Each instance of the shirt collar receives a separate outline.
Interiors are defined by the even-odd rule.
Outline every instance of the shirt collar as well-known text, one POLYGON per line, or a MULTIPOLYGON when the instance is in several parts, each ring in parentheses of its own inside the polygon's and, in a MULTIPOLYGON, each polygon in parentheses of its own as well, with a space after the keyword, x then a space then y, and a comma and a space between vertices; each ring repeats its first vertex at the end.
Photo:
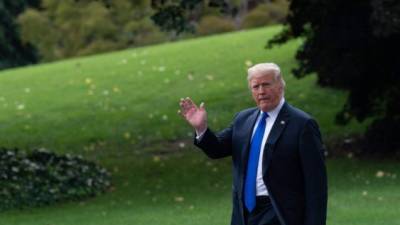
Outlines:
POLYGON ((273 109, 267 112, 269 117, 270 118, 271 118, 275 119, 278 115, 282 107, 285 102, 285 101, 284 97, 282 97, 278 105, 273 109))

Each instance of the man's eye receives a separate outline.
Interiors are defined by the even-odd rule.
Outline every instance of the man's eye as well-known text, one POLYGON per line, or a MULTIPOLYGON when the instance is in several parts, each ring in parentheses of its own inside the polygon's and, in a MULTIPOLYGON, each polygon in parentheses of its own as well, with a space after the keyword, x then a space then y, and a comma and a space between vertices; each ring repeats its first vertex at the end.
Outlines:
POLYGON ((267 88, 271 87, 271 84, 269 83, 266 83, 262 84, 263 89, 264 87, 267 88))

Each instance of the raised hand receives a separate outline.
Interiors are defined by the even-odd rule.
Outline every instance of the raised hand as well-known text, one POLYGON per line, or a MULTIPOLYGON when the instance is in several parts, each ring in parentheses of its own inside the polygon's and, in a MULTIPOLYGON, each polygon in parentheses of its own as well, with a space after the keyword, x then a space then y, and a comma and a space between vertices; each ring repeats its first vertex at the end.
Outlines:
POLYGON ((199 107, 188 97, 184 99, 182 97, 180 100, 180 106, 181 110, 179 112, 191 126, 195 129, 198 134, 203 133, 207 128, 207 115, 206 111, 204 107, 204 103, 201 103, 199 107))

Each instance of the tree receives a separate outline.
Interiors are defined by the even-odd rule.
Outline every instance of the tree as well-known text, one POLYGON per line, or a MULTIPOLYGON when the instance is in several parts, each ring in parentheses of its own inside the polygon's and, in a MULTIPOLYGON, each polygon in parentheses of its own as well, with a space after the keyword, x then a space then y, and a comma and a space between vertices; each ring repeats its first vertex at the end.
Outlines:
POLYGON ((48 61, 82 55, 86 55, 129 47, 159 42, 166 38, 153 23, 150 19, 151 9, 149 2, 145 0, 66 0, 62 1, 56 0, 43 0, 39 9, 29 9, 18 16, 18 22, 21 28, 22 38, 25 43, 33 43, 38 50, 40 56, 43 61, 48 61))
POLYGON ((299 67, 294 70, 294 74, 298 77, 302 77, 316 71, 318 78, 318 85, 347 90, 349 94, 346 102, 341 111, 337 115, 336 122, 346 124, 353 118, 362 121, 371 117, 372 122, 366 132, 363 149, 367 152, 395 152, 400 150, 400 140, 397 130, 400 126, 400 59, 397 55, 400 48, 400 2, 395 0, 363 0, 347 1, 343 0, 331 1, 318 0, 320 1, 292 0, 290 7, 290 13, 288 17, 286 30, 269 43, 283 43, 292 38, 304 37, 305 41, 297 53, 296 57, 299 62, 299 67))
POLYGON ((28 6, 33 7, 38 7, 39 3, 39 0, 16 0, 10 1, 4 0, 0 0, 0 69, 8 68, 23 65, 29 64, 37 62, 37 56, 35 50, 32 45, 24 43, 21 40, 18 27, 15 22, 15 18, 28 6))
MULTIPOLYGON (((354 118, 361 122, 370 117, 372 121, 365 134, 364 147, 364 152, 400 152, 400 139, 397 130, 400 126, 400 58, 397 53, 400 48, 400 1, 394 0, 356 0, 352 1, 340 0, 333 1, 325 0, 291 0, 289 13, 284 31, 279 34, 268 43, 270 47, 278 43, 283 43, 294 38, 301 38, 305 40, 296 55, 299 65, 294 71, 295 76, 302 77, 315 72, 318 77, 318 85, 346 90, 349 94, 346 103, 336 117, 338 123, 345 124, 354 118)), ((187 25, 185 18, 185 12, 192 9, 200 0, 181 0, 176 4, 171 4, 167 1, 161 0, 152 0, 154 6, 158 11, 153 17, 156 23, 165 29, 174 29, 181 33, 187 25)), ((211 0, 210 4, 219 8, 223 11, 227 11, 229 4, 223 0, 211 0)))

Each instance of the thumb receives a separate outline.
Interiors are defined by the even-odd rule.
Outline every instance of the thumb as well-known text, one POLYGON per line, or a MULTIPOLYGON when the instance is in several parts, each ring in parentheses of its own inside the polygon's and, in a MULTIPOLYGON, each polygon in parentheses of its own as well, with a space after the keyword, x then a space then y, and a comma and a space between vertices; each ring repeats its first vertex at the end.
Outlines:
POLYGON ((205 106, 204 102, 201 102, 200 106, 198 107, 202 110, 206 109, 205 108, 205 106))

